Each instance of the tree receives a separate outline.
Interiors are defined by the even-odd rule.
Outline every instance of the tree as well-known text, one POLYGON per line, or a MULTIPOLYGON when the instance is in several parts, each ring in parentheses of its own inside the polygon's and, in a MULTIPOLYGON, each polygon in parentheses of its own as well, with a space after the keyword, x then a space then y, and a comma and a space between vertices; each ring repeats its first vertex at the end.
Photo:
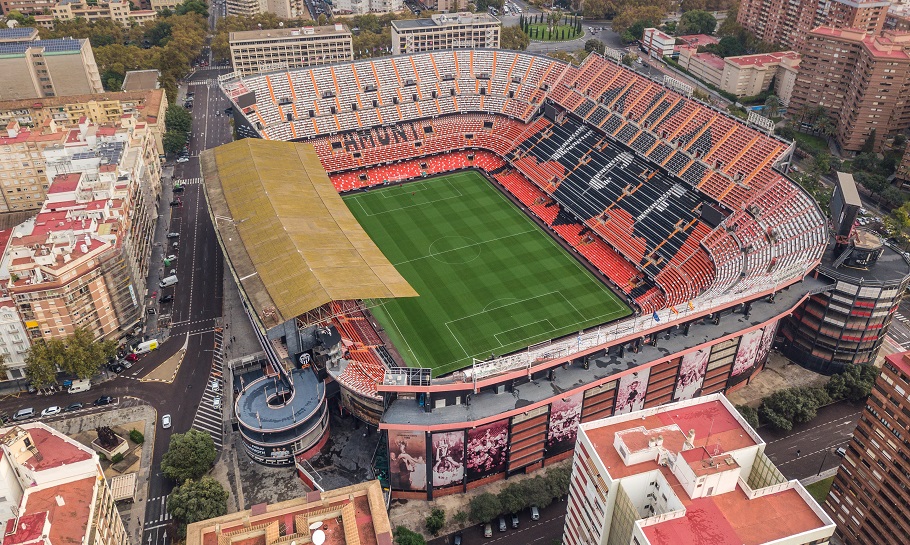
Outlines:
POLYGON ((595 39, 590 39, 585 42, 584 48, 586 52, 596 52, 602 55, 605 53, 606 46, 601 40, 595 39))
POLYGON ((433 536, 437 536, 445 524, 445 512, 439 508, 433 508, 430 515, 426 517, 425 522, 426 528, 433 536))
POLYGON ((518 513, 529 506, 522 481, 510 484, 501 490, 497 496, 499 500, 502 514, 507 514, 518 513))
POLYGON ((397 526, 393 532, 393 534, 396 545, 426 545, 426 541, 421 534, 414 532, 403 526, 397 526))
POLYGON ((177 104, 170 104, 166 111, 166 129, 187 133, 191 130, 192 118, 191 114, 183 107, 177 104))
POLYGON ((64 341, 65 347, 65 356, 62 367, 65 372, 75 375, 81 379, 87 379, 96 374, 104 363, 116 354, 117 342, 111 339, 95 341, 94 334, 85 328, 78 328, 64 341))
POLYGON ((746 421, 753 429, 757 429, 759 426, 759 422, 758 411, 753 407, 745 405, 736 405, 735 407, 741 415, 746 421))
POLYGON ((188 480, 174 489, 168 497, 166 504, 166 508, 169 514, 181 524, 181 535, 185 530, 186 525, 202 520, 227 515, 227 503, 228 493, 218 481, 211 477, 204 477, 198 480, 188 480))
POLYGON ((552 38, 555 30, 561 19, 563 19, 563 12, 560 10, 555 10, 547 13, 546 17, 547 19, 547 29, 552 38))
POLYGON ((876 129, 873 128, 870 132, 863 145, 859 153, 873 153, 875 150, 875 144, 877 132, 876 129))
POLYGON ((488 522, 501 513, 501 506, 498 498, 490 493, 484 493, 472 498, 469 503, 470 519, 476 523, 484 523, 488 522))
POLYGON ((906 196, 897 188, 890 184, 882 191, 881 200, 889 206, 892 207, 897 207, 902 205, 906 200, 906 196))
POLYGON ((552 497, 559 498, 568 495, 571 478, 572 470, 571 466, 568 465, 564 466, 560 466, 549 469, 546 474, 546 478, 548 489, 552 497))
POLYGON ((613 19, 611 27, 616 32, 628 43, 642 38, 644 28, 657 27, 666 13, 664 9, 654 6, 640 6, 629 8, 623 11, 613 19))
POLYGON ((213 441, 209 434, 196 430, 191 430, 184 434, 175 434, 171 436, 168 449, 162 458, 161 467, 165 476, 179 483, 183 482, 189 479, 197 479, 209 471, 214 463, 217 456, 217 452, 213 441))
POLYGON ((526 33, 518 26, 507 26, 502 28, 501 33, 501 48, 506 49, 517 50, 521 51, 526 50, 530 43, 530 39, 526 33))
POLYGON ((526 496, 530 505, 535 505, 540 508, 544 508, 551 504, 553 499, 550 489, 545 478, 538 476, 525 481, 525 486, 526 496))
POLYGON ((764 111, 765 117, 771 118, 775 118, 779 117, 780 111, 782 105, 780 99, 775 95, 771 95, 765 100, 764 107, 764 111))
POLYGON ((196 13, 206 18, 209 16, 207 5, 203 2, 199 0, 188 0, 176 6, 175 11, 176 15, 183 15, 189 13, 196 13))
POLYGON ((677 29, 677 35, 704 34, 712 35, 717 25, 717 20, 712 14, 702 10, 694 10, 685 12, 681 17, 677 29))
POLYGON ((825 389, 819 388, 809 388, 801 387, 777 391, 763 399, 758 412, 760 417, 777 429, 783 431, 792 431, 793 425, 807 422, 816 416, 818 408, 831 400, 825 389))
POLYGON ((825 387, 831 399, 846 399, 854 403, 863 402, 869 395, 880 372, 878 368, 873 365, 849 365, 839 374, 832 375, 825 387))
POLYGON ((879 195, 890 185, 885 177, 879 174, 871 173, 864 171, 854 173, 855 180, 874 195, 879 195))
POLYGON ((45 341, 38 340, 31 345, 25 358, 25 375, 31 385, 38 389, 47 387, 55 383, 58 370, 63 366, 65 358, 65 347, 61 339, 50 339, 45 341))
POLYGON ((176 153, 181 150, 187 141, 187 134, 182 132, 172 131, 167 131, 163 136, 162 140, 165 153, 176 153))

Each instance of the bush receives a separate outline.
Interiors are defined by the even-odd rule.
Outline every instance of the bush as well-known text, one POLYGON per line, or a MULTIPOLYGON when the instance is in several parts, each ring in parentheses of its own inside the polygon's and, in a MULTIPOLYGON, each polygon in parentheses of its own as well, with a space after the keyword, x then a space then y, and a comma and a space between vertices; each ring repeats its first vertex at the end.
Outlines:
POLYGON ((136 444, 142 444, 144 441, 144 437, 142 433, 134 429, 129 432, 129 437, 132 442, 136 444))
POLYGON ((476 523, 485 523, 490 521, 501 513, 501 505, 499 499, 494 495, 490 493, 485 493, 472 498, 469 503, 470 519, 476 523))
POLYGON ((741 415, 746 421, 753 429, 757 429, 759 426, 758 410, 752 407, 744 405, 736 405, 736 408, 741 415))
POLYGON ((453 516, 453 521, 459 526, 463 526, 468 520, 468 513, 464 511, 460 511, 453 516))
POLYGON ((394 531, 393 534, 396 545, 425 545, 426 543, 425 539, 418 533, 414 532, 403 526, 397 526, 394 531))
POLYGON ((124 459, 124 455, 121 453, 117 453, 112 457, 111 461, 115 464, 120 462, 124 459))
POLYGON ((426 528, 433 536, 437 536, 445 524, 445 512, 439 508, 433 508, 430 515, 426 517, 425 522, 426 528))
POLYGON ((106 461, 107 459, 106 455, 104 453, 100 452, 97 453, 100 461, 106 461))

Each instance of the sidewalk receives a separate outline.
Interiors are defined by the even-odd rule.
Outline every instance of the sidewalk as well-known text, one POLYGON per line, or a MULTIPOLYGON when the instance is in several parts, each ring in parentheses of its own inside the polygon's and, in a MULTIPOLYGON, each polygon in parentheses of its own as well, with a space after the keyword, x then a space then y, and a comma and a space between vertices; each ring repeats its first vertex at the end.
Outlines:
MULTIPOLYGON (((153 237, 152 250, 149 265, 145 295, 150 308, 157 308, 157 299, 158 286, 159 280, 165 276, 163 262, 167 249, 167 241, 166 236, 170 228, 172 210, 169 204, 173 198, 173 186, 174 164, 166 164, 162 169, 162 178, 161 182, 162 190, 158 206, 158 216, 153 237)), ((161 342, 166 341, 168 328, 159 329, 157 324, 161 315, 157 314, 145 316, 146 322, 143 333, 150 338, 157 338, 161 342)))

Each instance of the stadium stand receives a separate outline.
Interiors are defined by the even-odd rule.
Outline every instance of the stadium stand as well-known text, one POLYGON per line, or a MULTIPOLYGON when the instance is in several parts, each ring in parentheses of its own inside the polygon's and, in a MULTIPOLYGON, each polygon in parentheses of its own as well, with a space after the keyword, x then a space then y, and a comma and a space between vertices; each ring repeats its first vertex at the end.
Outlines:
MULTIPOLYGON (((312 141, 338 192, 353 191, 466 168, 482 169, 637 304, 641 315, 702 300, 709 307, 712 297, 764 290, 801 276, 818 262, 827 241, 827 224, 811 197, 775 169, 792 151, 790 144, 754 130, 731 117, 594 53, 577 67, 534 54, 502 50, 456 50, 390 57, 241 78, 222 78, 222 85, 231 100, 253 104, 240 109, 247 123, 261 138, 312 141)), ((376 358, 366 336, 349 323, 339 328, 358 348, 350 353, 367 368, 376 358)))

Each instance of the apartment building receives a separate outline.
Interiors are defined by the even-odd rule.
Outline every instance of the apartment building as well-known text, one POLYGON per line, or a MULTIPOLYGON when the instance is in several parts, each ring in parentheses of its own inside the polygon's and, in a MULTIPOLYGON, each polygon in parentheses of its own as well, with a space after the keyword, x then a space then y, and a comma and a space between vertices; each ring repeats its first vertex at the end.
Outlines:
POLYGON ((9 273, 8 293, 16 304, 31 339, 65 337, 78 327, 88 328, 99 338, 116 338, 130 330, 142 316, 144 301, 141 294, 148 271, 154 223, 158 215, 157 198, 160 192, 160 166, 152 137, 144 125, 130 117, 118 127, 98 127, 84 122, 79 128, 66 131, 64 144, 44 150, 46 176, 51 180, 43 206, 36 216, 15 227, 3 258, 2 268, 9 273))
POLYGON ((726 92, 731 93, 739 97, 754 96, 774 86, 774 91, 784 105, 789 104, 796 79, 800 62, 800 56, 792 51, 759 54, 722 58, 711 53, 699 53, 693 48, 680 48, 679 64, 694 75, 726 92))
POLYGON ((910 183, 910 146, 907 146, 901 160, 900 164, 899 164, 895 175, 897 183, 902 187, 910 183))
MULTIPOLYGON (((183 2, 179 0, 150 0, 150 2, 147 2, 149 8, 155 11, 160 11, 166 9, 174 11, 178 5, 182 4, 183 2)), ((140 3, 140 5, 144 3, 140 3)))
POLYGON ((26 15, 38 15, 51 10, 55 4, 60 0, 0 0, 0 12, 7 15, 11 11, 17 11, 26 15))
POLYGON ((902 545, 910 541, 910 521, 907 517, 907 506, 910 502, 910 442, 906 436, 910 421, 910 352, 892 354, 887 357, 855 430, 824 506, 837 523, 837 534, 846 545, 902 545))
POLYGON ((67 133, 52 120, 48 120, 36 129, 24 129, 15 121, 8 121, 5 132, 0 132, 0 199, 0 214, 38 209, 43 205, 49 183, 46 172, 44 152, 48 147, 64 145, 67 133))
POLYGON ((309 18, 309 12, 303 0, 226 0, 227 15, 250 16, 262 13, 272 13, 281 18, 289 19, 296 18, 309 18))
POLYGON ((256 504, 250 509, 190 524, 187 528, 186 545, 205 545, 219 543, 296 543, 357 544, 393 544, 392 531, 384 500, 383 491, 379 481, 373 480, 341 488, 309 492, 305 496, 273 504, 256 504), (265 535, 270 536, 266 542, 265 535))
POLYGON ((670 56, 674 53, 674 49, 676 41, 674 37, 655 28, 645 28, 643 35, 642 42, 641 42, 647 56, 652 58, 661 59, 666 56, 670 56))
POLYGON ((563 541, 566 545, 626 543, 664 545, 685 543, 806 545, 826 543, 836 529, 833 521, 796 479, 788 482, 765 454, 765 443, 722 394, 714 394, 580 424, 575 447, 563 541))
POLYGON ((12 120, 24 127, 43 127, 48 120, 52 120, 59 126, 67 128, 75 127, 84 119, 92 124, 101 125, 119 124, 124 117, 134 117, 151 131, 159 155, 164 153, 162 139, 165 129, 165 115, 168 104, 164 89, 159 89, 138 91, 108 92, 101 94, 49 97, 40 100, 27 99, 0 101, 0 127, 6 127, 12 120))
MULTIPOLYGON (((4 358, 5 374, 0 372, 0 380, 11 380, 24 379, 25 360, 30 344, 27 333, 19 316, 14 302, 5 291, 0 294, 0 351, 4 358)), ((7 242, 11 231, 7 229, 2 240, 4 246, 7 242)))
POLYGON ((229 38, 233 70, 244 75, 250 75, 277 70, 283 70, 348 61, 353 60, 352 34, 342 23, 326 26, 231 32, 229 38))
POLYGON ((835 28, 852 28, 875 34, 882 30, 891 0, 831 0, 827 2, 820 2, 816 0, 742 0, 738 11, 737 22, 754 33, 762 41, 782 45, 796 51, 801 52, 809 32, 819 26, 827 26, 835 28))
POLYGON ((426 0, 421 3, 427 9, 440 12, 447 13, 461 12, 467 10, 468 2, 467 0, 426 0))
POLYGON ((910 56, 910 34, 887 30, 880 36, 854 30, 820 27, 809 33, 792 94, 791 107, 795 112, 804 107, 823 106, 838 126, 837 142, 845 152, 858 152, 874 129, 876 138, 875 147, 879 150, 884 139, 910 127, 910 56))
POLYGON ((112 20, 126 27, 136 24, 143 24, 154 21, 157 17, 157 12, 153 10, 133 10, 128 2, 121 0, 114 0, 107 2, 89 3, 85 0, 77 0, 72 2, 60 2, 51 9, 49 14, 35 15, 36 23, 45 28, 53 29, 57 21, 67 21, 80 18, 90 22, 106 19, 112 20))
POLYGON ((500 48, 501 21, 487 13, 462 13, 454 14, 436 14, 427 19, 399 20, 392 21, 391 25, 392 51, 394 55, 446 49, 500 48))
POLYGON ((910 31, 910 4, 895 4, 897 3, 891 5, 886 16, 885 23, 885 28, 891 30, 906 31, 910 31))
POLYGON ((3 514, 5 532, 3 544, 35 544, 90 543, 94 545, 129 545, 129 538, 95 452, 43 423, 36 422, 4 428, 0 437, 0 484, 5 492, 0 499, 0 510, 3 514))
POLYGON ((377 14, 402 11, 405 8, 403 0, 335 0, 333 3, 333 13, 338 14, 360 14, 375 13, 377 14))
POLYGON ((85 39, 51 39, 0 43, 0 71, 4 76, 0 82, 0 100, 5 100, 99 93, 103 91, 100 76, 89 40, 85 39))

